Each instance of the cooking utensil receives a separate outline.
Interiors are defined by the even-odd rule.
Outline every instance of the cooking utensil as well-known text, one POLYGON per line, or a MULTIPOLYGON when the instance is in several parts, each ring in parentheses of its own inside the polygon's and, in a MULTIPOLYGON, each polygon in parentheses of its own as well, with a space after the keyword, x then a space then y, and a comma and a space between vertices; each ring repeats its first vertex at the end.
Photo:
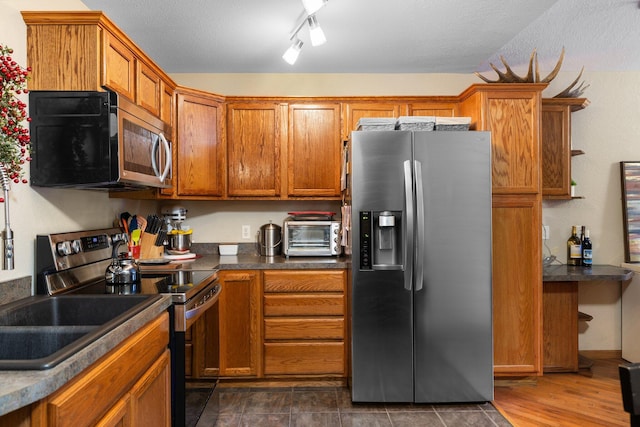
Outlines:
POLYGON ((137 220, 138 224, 138 228, 142 231, 146 231, 147 221, 144 217, 138 217, 137 220))
POLYGON ((129 228, 131 231, 136 229, 140 227, 138 227, 137 215, 134 214, 131 218, 130 222, 129 223, 129 228))
POLYGON ((142 230, 138 228, 131 231, 131 238, 132 242, 134 245, 138 245, 141 237, 142 231, 142 230))

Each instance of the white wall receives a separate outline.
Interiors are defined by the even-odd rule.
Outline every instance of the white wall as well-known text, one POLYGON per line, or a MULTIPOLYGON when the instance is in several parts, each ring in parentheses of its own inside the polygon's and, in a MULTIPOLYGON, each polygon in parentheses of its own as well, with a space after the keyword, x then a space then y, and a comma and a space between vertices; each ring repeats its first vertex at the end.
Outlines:
MULTIPOLYGON (((579 183, 578 192, 586 198, 582 200, 544 202, 543 221, 550 226, 551 236, 548 247, 562 260, 566 260, 565 245, 572 223, 589 225, 594 243, 594 261, 599 264, 620 264, 624 258, 622 219, 618 162, 622 160, 640 160, 640 106, 637 100, 640 87, 640 73, 591 73, 587 69, 583 77, 590 85, 585 94, 592 102, 588 108, 573 115, 573 148, 584 150, 586 154, 573 159, 573 177, 579 183)), ((173 74, 173 78, 180 84, 227 95, 320 96, 396 95, 457 95, 471 84, 480 82, 476 76, 459 74, 221 74, 173 74)), ((10 200, 12 228, 16 236, 16 270, 0 272, 0 281, 32 274, 33 266, 33 243, 35 234, 105 226, 123 209, 147 214, 158 207, 148 202, 131 202, 109 199, 105 194, 71 190, 35 189, 19 183, 12 190, 10 200)), ((338 203, 320 202, 309 203, 299 202, 185 202, 177 204, 188 208, 187 221, 195 229, 194 240, 200 242, 241 241, 241 225, 250 225, 253 233, 264 223, 281 221, 289 211, 306 209, 339 210, 338 203)), ((601 282, 580 284, 580 309, 595 316, 580 337, 580 348, 603 350, 620 349, 620 286, 616 283, 601 282)), ((0 0, 0 42, 12 46, 17 52, 13 55, 22 65, 26 62, 25 42, 26 32, 19 10, 82 10, 87 8, 78 0, 52 1, 46 0, 0 0)), ((550 98, 568 85, 576 76, 572 73, 561 73, 543 94, 550 98)), ((160 206, 173 205, 167 201, 160 206)))

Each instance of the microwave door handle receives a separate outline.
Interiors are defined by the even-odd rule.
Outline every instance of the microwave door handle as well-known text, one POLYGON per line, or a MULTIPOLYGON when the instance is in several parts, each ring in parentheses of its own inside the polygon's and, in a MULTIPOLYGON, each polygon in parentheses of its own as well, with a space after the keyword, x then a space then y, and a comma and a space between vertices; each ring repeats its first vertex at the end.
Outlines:
POLYGON ((156 177, 160 177, 160 172, 159 172, 157 163, 156 158, 157 151, 159 147, 159 140, 162 133, 158 134, 158 139, 154 139, 152 144, 151 151, 151 156, 152 168, 156 177))
MULTIPOLYGON (((169 143, 162 132, 159 135, 159 139, 162 143, 165 151, 166 158, 166 162, 164 170, 160 178, 160 182, 164 182, 170 171, 171 170, 172 162, 171 148, 169 143)), ((155 172, 155 167, 154 170, 155 172)))

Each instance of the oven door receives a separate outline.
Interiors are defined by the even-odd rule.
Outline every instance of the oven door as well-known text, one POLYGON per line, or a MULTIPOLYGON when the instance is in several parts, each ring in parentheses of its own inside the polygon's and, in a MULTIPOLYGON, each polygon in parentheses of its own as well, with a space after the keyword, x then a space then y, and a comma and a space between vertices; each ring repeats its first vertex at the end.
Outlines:
POLYGON ((176 304, 176 316, 175 329, 178 331, 182 331, 186 332, 203 314, 217 303, 221 287, 218 280, 215 280, 207 285, 204 289, 191 299, 184 304, 176 304))

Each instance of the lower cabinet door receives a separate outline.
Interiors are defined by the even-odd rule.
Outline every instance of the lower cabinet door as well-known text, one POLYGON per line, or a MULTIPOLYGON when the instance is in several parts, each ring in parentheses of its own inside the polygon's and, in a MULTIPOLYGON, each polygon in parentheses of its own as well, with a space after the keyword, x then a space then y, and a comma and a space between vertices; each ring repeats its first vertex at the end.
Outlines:
POLYGON ((170 353, 167 349, 164 354, 156 361, 134 386, 131 391, 131 406, 132 426, 145 426, 143 425, 162 427, 160 426, 171 427, 171 385, 170 362, 170 353))

